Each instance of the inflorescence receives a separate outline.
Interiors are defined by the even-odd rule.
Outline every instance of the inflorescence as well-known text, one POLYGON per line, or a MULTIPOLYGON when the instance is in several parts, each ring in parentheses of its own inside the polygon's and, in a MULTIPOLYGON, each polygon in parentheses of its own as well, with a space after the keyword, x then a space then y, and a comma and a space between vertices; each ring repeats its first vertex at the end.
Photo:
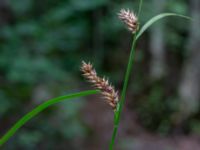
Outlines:
POLYGON ((136 16, 133 12, 128 9, 127 10, 123 9, 122 8, 118 14, 118 17, 126 24, 128 29, 133 33, 135 33, 138 29, 138 20, 136 16))
POLYGON ((96 72, 93 68, 92 64, 88 63, 85 63, 83 60, 82 62, 81 71, 83 72, 83 76, 87 79, 88 79, 89 82, 92 83, 95 88, 101 91, 101 93, 103 96, 103 97, 107 102, 113 109, 114 110, 115 110, 119 101, 118 92, 116 92, 114 88, 109 82, 109 81, 104 78, 99 77, 96 72))

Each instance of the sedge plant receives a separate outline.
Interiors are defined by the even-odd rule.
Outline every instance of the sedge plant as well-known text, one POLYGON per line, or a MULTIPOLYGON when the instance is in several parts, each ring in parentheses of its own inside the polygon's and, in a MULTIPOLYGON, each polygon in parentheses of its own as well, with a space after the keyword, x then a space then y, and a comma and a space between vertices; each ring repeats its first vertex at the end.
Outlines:
POLYGON ((81 71, 83 72, 83 76, 91 83, 95 89, 93 90, 83 91, 51 99, 41 104, 29 112, 20 119, 4 134, 0 140, 0 147, 2 147, 19 129, 31 119, 40 113, 45 109, 55 104, 64 100, 71 100, 73 99, 91 95, 98 94, 100 93, 113 110, 114 114, 113 116, 114 120, 113 132, 111 138, 110 144, 109 146, 109 150, 113 150, 115 143, 115 139, 117 135, 121 115, 122 111, 124 105, 130 76, 133 67, 135 55, 135 51, 136 45, 138 40, 147 29, 154 23, 165 17, 171 16, 182 17, 180 18, 190 19, 190 17, 185 16, 173 13, 165 13, 159 14, 148 21, 139 29, 139 17, 141 12, 143 0, 140 0, 139 8, 137 14, 134 13, 128 9, 122 9, 118 14, 119 19, 124 23, 132 35, 133 38, 130 52, 126 70, 121 94, 120 95, 110 83, 108 79, 99 77, 96 72, 91 63, 87 63, 82 61, 81 71))

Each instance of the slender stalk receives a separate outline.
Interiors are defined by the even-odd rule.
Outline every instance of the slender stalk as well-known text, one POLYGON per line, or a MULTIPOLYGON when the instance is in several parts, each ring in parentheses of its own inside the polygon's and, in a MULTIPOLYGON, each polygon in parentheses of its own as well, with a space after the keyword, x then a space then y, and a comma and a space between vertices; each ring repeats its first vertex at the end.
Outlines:
MULTIPOLYGON (((137 39, 136 38, 137 34, 135 32, 132 43, 131 50, 129 57, 129 59, 126 72, 124 82, 122 91, 119 106, 118 104, 117 111, 116 109, 114 116, 115 114, 114 119, 114 127, 111 140, 109 147, 109 150, 113 150, 116 136, 117 134, 119 124, 122 111, 123 107, 125 103, 125 99, 127 91, 128 84, 132 68, 134 63, 135 51, 135 47, 137 39)), ((138 15, 138 20, 141 12, 143 1, 144 0, 140 0, 140 2, 137 17, 138 15)))
POLYGON ((135 34, 133 39, 132 46, 130 54, 127 68, 125 76, 125 78, 124 82, 121 96, 119 106, 118 105, 117 109, 115 113, 115 117, 114 126, 112 137, 109 148, 109 150, 113 150, 113 148, 114 144, 118 129, 120 119, 122 110, 124 105, 125 101, 126 94, 129 80, 131 71, 133 66, 134 59, 135 53, 136 36, 136 34, 135 34))
POLYGON ((138 8, 137 18, 141 17, 140 16, 141 11, 143 2, 143 0, 140 0, 139 9, 138 8))
POLYGON ((43 103, 35 108, 24 116, 12 126, 10 130, 8 131, 7 132, 0 140, 0 147, 10 139, 18 130, 20 128, 27 122, 32 118, 45 109, 52 105, 62 101, 65 100, 69 100, 75 98, 86 96, 99 93, 99 91, 97 90, 88 90, 90 91, 85 91, 77 93, 67 95, 58 97, 56 98, 51 99, 43 103))
POLYGON ((118 126, 114 126, 112 137, 112 139, 109 146, 109 150, 113 150, 113 148, 115 140, 116 134, 117 134, 118 126))

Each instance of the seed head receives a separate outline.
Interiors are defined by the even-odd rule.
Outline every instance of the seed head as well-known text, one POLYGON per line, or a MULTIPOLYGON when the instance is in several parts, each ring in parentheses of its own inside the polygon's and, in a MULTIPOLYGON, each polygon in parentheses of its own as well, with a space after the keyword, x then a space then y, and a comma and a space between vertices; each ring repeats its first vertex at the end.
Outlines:
POLYGON ((118 95, 118 91, 117 93, 112 85, 111 86, 108 80, 104 78, 98 77, 96 72, 91 63, 85 63, 83 60, 82 62, 81 71, 83 72, 83 76, 87 79, 88 79, 89 82, 92 83, 95 88, 100 90, 102 95, 103 95, 103 97, 107 102, 113 109, 114 111, 116 108, 117 104, 119 100, 118 95))
POLYGON ((138 20, 136 16, 133 12, 128 9, 127 10, 123 9, 122 8, 118 14, 119 19, 123 21, 127 26, 129 30, 133 33, 135 33, 138 29, 138 20))

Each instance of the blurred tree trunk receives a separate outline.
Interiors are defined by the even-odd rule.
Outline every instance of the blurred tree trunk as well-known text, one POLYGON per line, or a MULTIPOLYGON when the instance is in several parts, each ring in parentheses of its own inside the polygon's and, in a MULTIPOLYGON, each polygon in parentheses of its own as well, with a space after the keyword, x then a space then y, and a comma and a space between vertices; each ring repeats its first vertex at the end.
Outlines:
MULTIPOLYGON (((153 80, 161 79, 160 78, 164 75, 166 70, 165 53, 165 48, 164 31, 164 26, 163 21, 158 23, 157 23, 151 28, 150 33, 150 51, 151 55, 150 70, 150 74, 153 80)), ((163 11, 166 0, 153 0, 153 5, 154 13, 157 14, 162 12, 163 11)))
POLYGON ((183 119, 194 113, 198 110, 199 106, 200 94, 200 0, 191 0, 190 2, 190 6, 191 16, 193 19, 193 21, 191 21, 190 31, 188 47, 188 57, 186 61, 185 62, 182 73, 182 79, 180 83, 179 92, 181 103, 181 116, 185 117, 181 119, 183 119))

